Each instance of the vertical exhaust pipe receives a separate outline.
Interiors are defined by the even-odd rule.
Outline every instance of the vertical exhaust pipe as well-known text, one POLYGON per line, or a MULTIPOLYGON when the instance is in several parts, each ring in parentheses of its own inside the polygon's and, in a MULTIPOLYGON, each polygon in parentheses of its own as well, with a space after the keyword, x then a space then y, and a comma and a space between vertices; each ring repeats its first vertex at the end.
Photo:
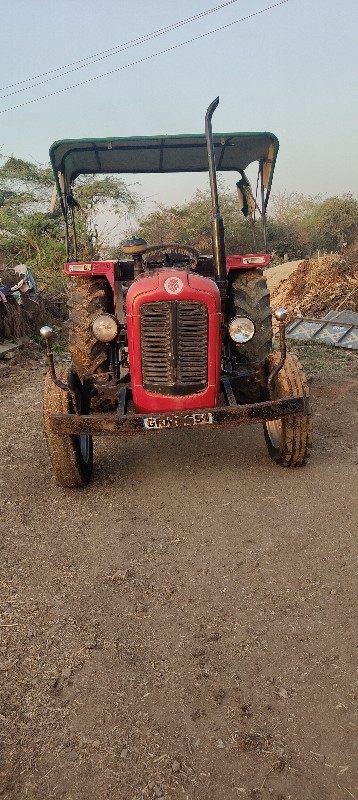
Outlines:
POLYGON ((216 281, 222 297, 226 297, 227 276, 226 265, 224 228, 223 218, 220 213, 217 188, 216 167, 214 146, 212 128, 212 116, 219 103, 219 96, 208 107, 205 118, 205 131, 207 147, 212 206, 212 213, 211 222, 213 255, 216 281))

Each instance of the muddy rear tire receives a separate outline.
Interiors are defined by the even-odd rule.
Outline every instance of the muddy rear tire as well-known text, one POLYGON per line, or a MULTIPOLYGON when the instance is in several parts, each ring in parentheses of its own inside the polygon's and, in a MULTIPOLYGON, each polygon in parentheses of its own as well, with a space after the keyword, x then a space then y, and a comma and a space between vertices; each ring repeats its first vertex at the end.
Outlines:
MULTIPOLYGON (((92 436, 86 435, 81 436, 56 434, 50 429, 50 413, 61 414, 74 413, 69 393, 55 385, 48 374, 45 379, 43 401, 43 416, 45 435, 50 459, 57 483, 61 486, 71 488, 78 488, 88 484, 91 478, 93 467, 93 445, 92 436)), ((68 368, 57 370, 59 380, 68 383, 68 368)))
POLYGON ((230 304, 230 312, 233 316, 242 314, 249 316, 256 326, 256 333, 252 340, 236 349, 236 356, 239 362, 247 364, 263 363, 272 350, 272 312, 270 302, 270 294, 266 280, 261 269, 253 269, 249 270, 237 270, 232 280, 229 292, 230 304))
POLYGON ((92 325, 95 318, 104 313, 113 313, 113 302, 111 290, 108 281, 104 278, 88 277, 71 279, 68 289, 68 304, 70 325, 69 332, 69 347, 74 371, 81 377, 87 372, 93 375, 107 373, 109 368, 108 349, 105 343, 99 341, 93 336, 92 325))
MULTIPOLYGON (((288 353, 284 365, 274 380, 274 393, 275 399, 304 396, 304 410, 303 414, 290 415, 279 420, 273 420, 264 424, 264 434, 269 454, 274 461, 284 467, 290 467, 305 466, 310 456, 312 444, 312 413, 308 383, 302 366, 296 356, 288 353)), ((280 361, 280 353, 273 353, 268 358, 268 364, 270 373, 280 361)))

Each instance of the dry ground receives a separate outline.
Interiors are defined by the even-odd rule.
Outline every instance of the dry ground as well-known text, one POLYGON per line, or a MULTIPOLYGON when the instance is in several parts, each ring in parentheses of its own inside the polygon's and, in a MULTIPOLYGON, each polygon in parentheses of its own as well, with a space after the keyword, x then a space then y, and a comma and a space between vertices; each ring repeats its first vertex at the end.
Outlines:
POLYGON ((124 440, 97 439, 94 483, 80 492, 61 489, 53 481, 42 434, 41 407, 42 364, 0 364, 1 408, 1 566, 2 574, 0 739, 2 751, 0 796, 9 800, 145 800, 159 797, 174 800, 221 800, 255 798, 259 800, 358 800, 357 572, 358 366, 354 356, 315 347, 305 350, 315 403, 315 440, 312 460, 305 469, 284 470, 268 461, 261 427, 213 431, 175 431, 124 440))

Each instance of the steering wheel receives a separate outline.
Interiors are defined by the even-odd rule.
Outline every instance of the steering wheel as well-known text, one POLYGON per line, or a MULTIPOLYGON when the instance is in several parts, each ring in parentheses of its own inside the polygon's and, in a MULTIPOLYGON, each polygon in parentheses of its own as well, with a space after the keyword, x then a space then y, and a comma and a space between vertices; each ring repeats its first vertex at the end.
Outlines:
POLYGON ((200 254, 193 248, 189 246, 177 244, 160 244, 147 247, 144 251, 142 256, 142 260, 146 268, 161 266, 169 266, 186 267, 190 269, 195 269, 200 254))

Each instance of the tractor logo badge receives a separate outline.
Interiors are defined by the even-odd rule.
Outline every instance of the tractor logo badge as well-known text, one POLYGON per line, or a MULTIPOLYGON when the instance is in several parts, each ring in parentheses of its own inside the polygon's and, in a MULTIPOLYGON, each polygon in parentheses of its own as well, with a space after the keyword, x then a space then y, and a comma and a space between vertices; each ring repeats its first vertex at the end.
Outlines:
POLYGON ((166 292, 172 295, 177 295, 182 291, 183 287, 183 281, 179 278, 175 277, 171 277, 166 279, 164 283, 164 288, 166 292))

